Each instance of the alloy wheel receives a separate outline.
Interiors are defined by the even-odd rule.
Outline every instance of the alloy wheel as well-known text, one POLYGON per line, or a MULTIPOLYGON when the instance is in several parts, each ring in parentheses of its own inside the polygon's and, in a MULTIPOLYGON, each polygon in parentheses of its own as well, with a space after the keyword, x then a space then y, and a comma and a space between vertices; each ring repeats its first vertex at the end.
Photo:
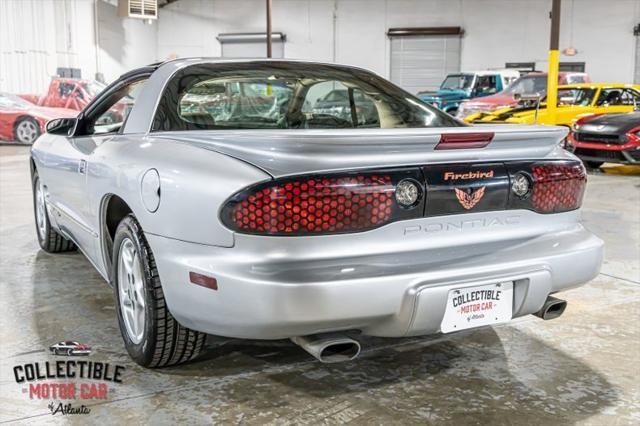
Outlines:
POLYGON ((35 186, 36 196, 36 218, 37 228, 38 234, 41 240, 44 240, 46 236, 46 207, 44 194, 44 190, 40 179, 37 179, 35 186))
POLYGON ((36 139, 38 135, 38 129, 36 125, 33 121, 28 120, 24 120, 17 125, 16 132, 17 138, 20 142, 25 143, 33 143, 36 139))
POLYGON ((141 342, 144 336, 145 320, 145 311, 146 305, 144 287, 144 277, 139 254, 132 240, 128 238, 122 240, 118 254, 118 272, 117 281, 119 296, 119 302, 122 315, 128 336, 133 343, 137 344, 141 342))

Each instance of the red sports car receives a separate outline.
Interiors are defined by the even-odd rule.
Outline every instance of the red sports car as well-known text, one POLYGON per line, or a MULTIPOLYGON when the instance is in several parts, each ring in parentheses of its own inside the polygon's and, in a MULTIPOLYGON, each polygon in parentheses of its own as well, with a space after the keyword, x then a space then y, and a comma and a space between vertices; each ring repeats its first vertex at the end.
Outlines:
POLYGON ((34 142, 40 134, 44 133, 46 123, 50 120, 56 118, 66 118, 75 117, 78 113, 78 111, 62 108, 54 108, 37 106, 23 99, 16 95, 0 92, 0 140, 17 141, 21 143, 30 144, 34 142))

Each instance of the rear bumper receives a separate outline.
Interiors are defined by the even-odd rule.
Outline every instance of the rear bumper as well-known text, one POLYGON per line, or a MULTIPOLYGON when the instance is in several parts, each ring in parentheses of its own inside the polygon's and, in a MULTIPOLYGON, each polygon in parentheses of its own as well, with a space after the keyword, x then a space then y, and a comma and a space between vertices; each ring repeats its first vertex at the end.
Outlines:
MULTIPOLYGON (((185 326, 211 334, 240 338, 275 339, 337 330, 358 329, 368 335, 394 337, 439 333, 449 290, 462 287, 508 281, 514 281, 513 317, 521 316, 538 311, 549 294, 586 283, 598 274, 603 257, 603 242, 578 224, 570 222, 578 212, 555 215, 562 229, 536 236, 526 236, 526 231, 510 232, 507 227, 499 229, 472 229, 465 235, 428 235, 431 246, 413 251, 412 243, 405 244, 410 250, 378 255, 378 245, 372 243, 370 253, 348 256, 342 255, 343 248, 337 243, 333 252, 319 258, 314 247, 301 245, 289 252, 285 243, 268 248, 260 246, 259 241, 278 242, 275 238, 254 237, 247 242, 237 241, 234 248, 221 248, 189 243, 154 235, 146 235, 155 256, 168 305, 175 318, 185 326), (218 291, 191 284, 188 279, 190 270, 215 277, 218 283, 218 291), (513 235, 508 241, 499 239, 505 232, 513 235), (447 248, 440 244, 445 241, 451 242, 447 248)), ((534 230, 537 223, 527 215, 541 216, 528 212, 520 219, 534 230)), ((435 223, 423 222, 425 231, 435 223)), ((405 233, 412 228, 404 226, 405 233)))

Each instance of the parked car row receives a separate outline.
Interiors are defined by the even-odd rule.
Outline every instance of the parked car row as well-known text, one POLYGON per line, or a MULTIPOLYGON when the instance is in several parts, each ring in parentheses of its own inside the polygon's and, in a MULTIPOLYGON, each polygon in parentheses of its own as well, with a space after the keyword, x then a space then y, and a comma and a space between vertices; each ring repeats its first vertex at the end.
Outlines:
MULTIPOLYGON (((539 98, 546 96, 547 84, 547 73, 539 72, 533 72, 524 75, 514 81, 504 90, 492 95, 484 97, 470 99, 461 103, 456 115, 459 119, 464 119, 469 115, 475 113, 490 113, 499 109, 516 107, 520 99, 539 98)), ((590 83, 590 78, 586 73, 574 72, 560 72, 558 78, 558 84, 563 85, 571 84, 590 83)))
POLYGON ((499 70, 448 74, 437 93, 419 92, 419 98, 468 123, 477 125, 493 123, 518 124, 538 124, 566 126, 572 129, 566 141, 565 147, 583 159, 587 167, 596 168, 607 162, 640 165, 640 86, 629 84, 612 84, 592 83, 587 73, 573 72, 560 72, 558 78, 559 83, 556 110, 554 114, 548 114, 546 101, 547 73, 533 72, 514 79, 511 70, 499 70))

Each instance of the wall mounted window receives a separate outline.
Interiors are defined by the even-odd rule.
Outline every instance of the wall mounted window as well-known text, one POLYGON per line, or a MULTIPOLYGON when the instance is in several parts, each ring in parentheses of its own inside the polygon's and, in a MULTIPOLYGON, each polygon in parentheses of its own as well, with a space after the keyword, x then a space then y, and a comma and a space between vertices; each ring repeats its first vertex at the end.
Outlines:
POLYGON ((536 63, 534 62, 508 62, 506 63, 505 64, 505 68, 510 69, 514 69, 521 73, 522 74, 530 72, 536 71, 536 63))
POLYGON ((559 71, 570 72, 585 72, 585 62, 560 62, 559 65, 559 71))

